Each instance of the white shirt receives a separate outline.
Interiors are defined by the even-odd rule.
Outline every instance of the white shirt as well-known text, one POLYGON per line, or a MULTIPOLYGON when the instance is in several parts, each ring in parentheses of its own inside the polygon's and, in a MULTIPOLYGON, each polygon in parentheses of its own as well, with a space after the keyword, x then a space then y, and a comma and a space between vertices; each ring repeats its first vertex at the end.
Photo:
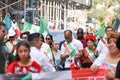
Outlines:
POLYGON ((44 52, 47 53, 47 54, 51 60, 53 60, 52 57, 52 53, 51 49, 49 45, 45 43, 42 43, 40 50, 40 51, 44 53, 44 52))
MULTIPOLYGON (((73 46, 71 47, 75 49, 76 53, 80 52, 78 51, 81 50, 83 49, 83 44, 81 43, 82 42, 76 39, 73 39, 71 43, 70 41, 70 45, 73 46)), ((73 63, 73 61, 71 62, 68 60, 72 57, 68 57, 65 62, 65 67, 67 67, 67 68, 71 66, 69 65, 73 63)), ((66 54, 67 51, 66 50, 64 46, 63 47, 63 43, 61 48, 62 54, 66 54)), ((74 57, 71 58, 74 60, 74 57)))
POLYGON ((39 65, 40 64, 42 66, 43 70, 43 72, 54 72, 55 70, 55 69, 51 63, 50 63, 48 59, 45 55, 45 54, 41 52, 35 47, 31 47, 30 55, 31 59, 36 61, 36 63, 37 61, 39 65))
POLYGON ((101 40, 99 41, 96 49, 98 52, 98 53, 102 54, 100 53, 106 54, 110 53, 109 52, 107 45, 107 42, 104 38, 104 40, 106 43, 105 45, 101 40))
POLYGON ((101 68, 108 69, 112 69, 117 66, 117 64, 113 64, 108 62, 106 59, 108 54, 100 54, 97 58, 93 63, 92 65, 96 65, 100 67, 101 68))
POLYGON ((107 55, 108 54, 100 53, 99 55, 95 60, 92 65, 94 65, 101 66, 107 55))

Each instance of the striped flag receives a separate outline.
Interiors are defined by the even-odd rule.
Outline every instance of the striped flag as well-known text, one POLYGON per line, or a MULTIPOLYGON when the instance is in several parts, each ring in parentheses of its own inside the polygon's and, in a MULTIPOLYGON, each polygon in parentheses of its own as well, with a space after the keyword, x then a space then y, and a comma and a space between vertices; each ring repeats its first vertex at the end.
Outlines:
POLYGON ((10 16, 11 15, 7 14, 4 19, 4 23, 6 24, 6 29, 8 32, 9 37, 10 36, 14 36, 16 34, 15 30, 15 26, 13 22, 10 18, 10 16))
POLYGON ((17 35, 15 36, 17 36, 21 34, 21 31, 16 28, 16 26, 11 19, 9 14, 7 14, 4 19, 4 23, 6 24, 6 30, 8 31, 8 35, 11 36, 17 35))
POLYGON ((30 33, 34 33, 39 32, 40 27, 36 25, 32 24, 28 22, 25 22, 23 31, 21 32, 25 32, 29 31, 30 33))

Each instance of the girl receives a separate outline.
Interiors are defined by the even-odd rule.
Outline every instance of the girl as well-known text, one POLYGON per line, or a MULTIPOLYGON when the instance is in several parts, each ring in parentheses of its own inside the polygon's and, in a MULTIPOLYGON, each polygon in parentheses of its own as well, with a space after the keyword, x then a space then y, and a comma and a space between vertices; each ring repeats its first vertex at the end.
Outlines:
POLYGON ((87 66, 89 68, 92 64, 95 59, 96 59, 97 55, 95 53, 96 48, 95 45, 96 40, 96 36, 90 34, 86 36, 87 47, 84 48, 84 58, 82 62, 82 67, 86 68, 87 66))
POLYGON ((61 64, 61 52, 62 51, 58 50, 58 43, 55 41, 53 41, 51 45, 52 55, 55 69, 58 71, 62 69, 63 68, 61 64))
POLYGON ((35 61, 31 61, 30 58, 30 54, 29 56, 30 50, 30 46, 28 42, 24 41, 20 41, 17 45, 16 50, 16 54, 17 52, 15 59, 15 61, 11 63, 9 67, 7 69, 7 73, 10 74, 23 74, 34 73, 38 73, 42 71, 42 67, 37 63, 35 61))

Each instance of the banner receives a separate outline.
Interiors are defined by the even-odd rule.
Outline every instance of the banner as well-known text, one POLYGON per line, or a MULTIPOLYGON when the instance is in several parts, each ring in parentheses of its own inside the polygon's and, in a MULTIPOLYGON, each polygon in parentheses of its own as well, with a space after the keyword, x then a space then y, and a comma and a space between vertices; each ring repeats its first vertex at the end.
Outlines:
MULTIPOLYGON (((72 71, 72 78, 78 79, 87 78, 87 79, 84 80, 88 80, 88 76, 89 77, 96 79, 97 78, 101 78, 99 77, 105 78, 106 74, 107 74, 111 71, 108 69, 97 69, 99 70, 95 73, 92 72, 91 69, 87 68, 87 69, 73 70, 72 71)), ((102 80, 103 80, 103 79, 102 78, 102 80)))

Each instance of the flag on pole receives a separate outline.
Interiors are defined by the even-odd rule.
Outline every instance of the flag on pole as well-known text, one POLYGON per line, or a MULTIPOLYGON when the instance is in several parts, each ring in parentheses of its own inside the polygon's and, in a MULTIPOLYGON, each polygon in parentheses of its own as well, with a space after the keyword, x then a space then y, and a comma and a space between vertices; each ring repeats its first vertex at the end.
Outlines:
POLYGON ((104 37, 105 36, 105 32, 106 26, 104 24, 98 32, 97 35, 101 37, 104 37))
POLYGON ((25 32, 29 31, 30 33, 34 33, 39 32, 40 27, 36 25, 32 24, 28 22, 25 22, 23 31, 21 32, 25 32))
POLYGON ((22 33, 16 21, 15 24, 15 30, 17 38, 21 33, 22 33))
POLYGON ((48 21, 43 20, 45 19, 40 18, 40 33, 44 35, 45 37, 48 33, 49 35, 48 25, 48 21))
POLYGON ((10 16, 11 15, 7 14, 4 19, 4 23, 6 24, 6 30, 8 31, 10 29, 12 25, 12 20, 11 22, 10 16))
POLYGON ((15 26, 17 30, 20 30, 20 28, 17 22, 15 22, 15 26))
POLYGON ((8 35, 11 36, 17 35, 17 36, 21 34, 21 31, 19 29, 18 31, 15 25, 11 19, 9 14, 7 14, 4 19, 4 23, 6 24, 6 30, 8 31, 8 35))
POLYGON ((24 23, 24 27, 22 31, 22 32, 26 32, 31 30, 31 28, 32 24, 28 22, 26 22, 24 23))

